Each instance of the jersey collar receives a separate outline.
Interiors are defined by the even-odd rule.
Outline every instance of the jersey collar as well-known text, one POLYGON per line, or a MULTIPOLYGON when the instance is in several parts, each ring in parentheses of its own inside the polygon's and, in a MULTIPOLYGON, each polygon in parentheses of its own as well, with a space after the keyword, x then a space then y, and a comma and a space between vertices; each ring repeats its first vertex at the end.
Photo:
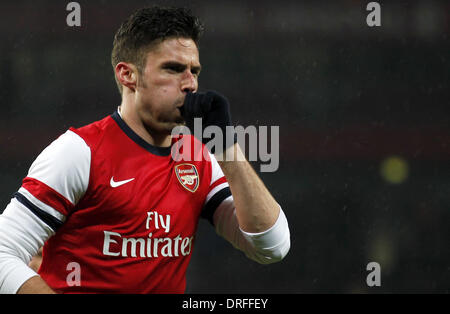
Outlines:
POLYGON ((121 129, 129 138, 142 147, 146 150, 153 154, 160 156, 169 156, 171 153, 171 147, 161 147, 152 145, 147 142, 143 139, 130 128, 121 117, 118 109, 111 116, 115 121, 121 129))

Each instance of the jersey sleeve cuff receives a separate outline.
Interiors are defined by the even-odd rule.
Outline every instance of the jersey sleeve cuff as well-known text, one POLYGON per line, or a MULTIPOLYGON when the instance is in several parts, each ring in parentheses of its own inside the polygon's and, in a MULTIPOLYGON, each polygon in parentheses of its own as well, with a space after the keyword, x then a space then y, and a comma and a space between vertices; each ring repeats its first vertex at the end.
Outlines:
MULTIPOLYGON (((263 232, 255 233, 246 232, 240 228, 240 230, 247 241, 251 242, 254 247, 258 249, 265 250, 275 249, 281 246, 286 246, 289 251, 290 241, 290 236, 288 224, 287 219, 283 211, 280 206, 280 211, 277 220, 273 226, 263 232)), ((287 251, 286 252, 282 255, 286 255, 287 251)))
POLYGON ((7 275, 2 284, 1 292, 5 294, 16 294, 17 292, 24 283, 31 278, 38 275, 37 273, 21 261, 16 261, 18 262, 12 263, 11 261, 10 270, 7 275))

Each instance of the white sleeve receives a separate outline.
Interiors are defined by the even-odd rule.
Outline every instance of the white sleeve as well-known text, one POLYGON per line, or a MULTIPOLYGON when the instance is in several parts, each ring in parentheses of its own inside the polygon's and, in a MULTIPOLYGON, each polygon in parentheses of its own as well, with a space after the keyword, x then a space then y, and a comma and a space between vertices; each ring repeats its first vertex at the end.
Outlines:
POLYGON ((81 137, 71 131, 67 131, 43 150, 33 163, 22 185, 0 217, 0 293, 16 293, 22 284, 30 278, 37 275, 27 264, 49 237, 53 235, 64 222, 67 215, 84 194, 88 186, 91 156, 90 149, 81 137))
POLYGON ((27 266, 33 256, 36 255, 39 249, 54 232, 50 227, 17 200, 13 198, 0 217, 0 294, 7 294, 16 293, 23 283, 32 277, 38 274, 27 266))
POLYGON ((72 131, 68 130, 44 149, 32 164, 22 186, 35 197, 65 215, 75 206, 85 193, 89 182, 91 155, 90 148, 80 136, 72 131))
POLYGON ((222 202, 217 209, 214 215, 214 223, 217 233, 228 241, 236 248, 244 252, 247 257, 261 264, 268 264, 280 261, 286 256, 290 248, 290 234, 287 219, 281 207, 279 215, 274 225, 267 230, 259 233, 249 233, 242 230, 239 226, 232 196, 222 202))

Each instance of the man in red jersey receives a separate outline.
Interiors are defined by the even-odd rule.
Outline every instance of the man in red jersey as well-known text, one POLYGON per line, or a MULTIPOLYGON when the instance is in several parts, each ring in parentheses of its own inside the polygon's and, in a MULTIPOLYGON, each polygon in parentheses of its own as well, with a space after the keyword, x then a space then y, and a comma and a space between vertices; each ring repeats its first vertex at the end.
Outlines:
POLYGON ((200 140, 188 135, 177 138, 170 136, 174 127, 185 124, 190 125, 194 117, 202 117, 205 126, 216 125, 226 134, 225 127, 231 125, 228 100, 216 92, 197 93, 200 70, 198 42, 202 29, 201 22, 186 9, 154 7, 138 10, 121 25, 114 39, 112 63, 122 99, 121 104, 112 115, 81 128, 71 128, 43 150, 31 166, 27 176, 0 218, 0 293, 184 293, 186 284, 185 275, 191 256, 199 217, 207 218, 219 234, 258 263, 272 263, 283 259, 290 247, 289 227, 284 213, 247 161, 236 161, 246 159, 235 140, 211 154, 200 140), (172 151, 183 151, 182 142, 201 148, 182 160, 174 158, 172 151), (37 273, 27 265, 43 245, 42 262, 37 273), (78 270, 77 280, 70 280, 72 269, 78 270), (235 157, 222 162, 225 151, 235 157))

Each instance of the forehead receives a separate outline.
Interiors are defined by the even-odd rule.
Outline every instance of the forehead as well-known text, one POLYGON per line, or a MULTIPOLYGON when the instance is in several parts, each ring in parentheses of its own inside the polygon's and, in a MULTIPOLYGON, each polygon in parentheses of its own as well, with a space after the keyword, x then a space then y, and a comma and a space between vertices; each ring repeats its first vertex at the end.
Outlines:
POLYGON ((169 38, 159 43, 148 52, 147 57, 147 63, 159 64, 168 61, 176 61, 185 64, 189 64, 197 66, 199 65, 199 54, 197 46, 192 39, 184 38, 169 38))

